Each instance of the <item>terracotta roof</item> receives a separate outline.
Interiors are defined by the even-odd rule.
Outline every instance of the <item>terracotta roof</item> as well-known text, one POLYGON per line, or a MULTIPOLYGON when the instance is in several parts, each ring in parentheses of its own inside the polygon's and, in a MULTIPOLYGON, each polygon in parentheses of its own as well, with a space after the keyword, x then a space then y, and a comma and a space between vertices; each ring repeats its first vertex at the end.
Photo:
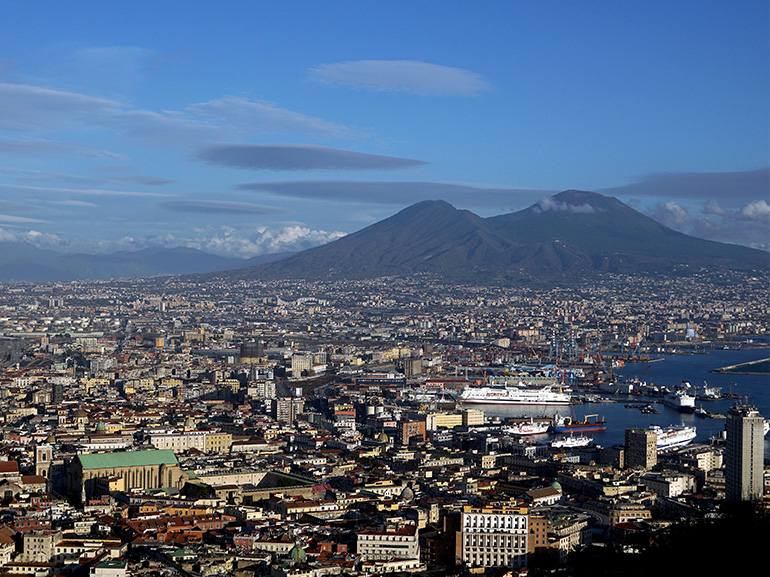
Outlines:
POLYGON ((16 461, 0 461, 0 473, 19 473, 18 464, 16 461))

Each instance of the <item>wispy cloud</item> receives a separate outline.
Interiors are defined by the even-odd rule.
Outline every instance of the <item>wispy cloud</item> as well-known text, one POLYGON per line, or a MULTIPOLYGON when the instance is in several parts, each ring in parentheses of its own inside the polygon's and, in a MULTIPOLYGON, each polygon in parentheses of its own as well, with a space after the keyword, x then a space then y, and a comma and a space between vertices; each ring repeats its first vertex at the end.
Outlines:
POLYGON ((171 196, 167 194, 136 191, 125 191, 105 189, 79 189, 52 187, 41 187, 12 184, 4 184, 0 183, 0 192, 5 192, 27 194, 33 193, 40 194, 54 194, 59 195, 64 194, 75 195, 98 196, 111 196, 140 197, 157 198, 171 196))
POLYGON ((72 207, 83 208, 93 208, 98 206, 97 204, 85 201, 80 200, 68 199, 69 200, 55 201, 50 201, 50 204, 55 205, 72 207))
POLYGON ((726 201, 738 203, 770 197, 770 167, 749 171, 709 173, 696 172, 651 174, 643 177, 636 182, 626 185, 604 189, 599 192, 619 196, 650 197, 676 199, 689 199, 726 201))
POLYGON ((214 165, 254 170, 366 170, 400 169, 423 165, 423 161, 362 153, 330 148, 300 144, 277 144, 273 145, 223 145, 206 148, 197 152, 192 158, 214 165))
POLYGON ((504 211, 523 207, 540 200, 555 191, 499 186, 430 182, 416 182, 412 181, 390 182, 335 180, 308 180, 304 181, 284 181, 247 183, 235 185, 234 189, 269 193, 296 198, 335 201, 397 205, 411 204, 423 200, 441 199, 467 207, 495 207, 504 211))
POLYGON ((14 216, 12 215, 0 214, 0 222, 8 224, 34 224, 47 223, 50 222, 46 220, 14 216))
POLYGON ((297 134, 333 138, 360 138, 364 133, 348 127, 279 107, 275 104, 230 96, 226 96, 214 100, 189 106, 185 111, 201 118, 208 118, 215 122, 223 122, 238 129, 243 132, 255 134, 297 134))
POLYGON ((468 70, 418 61, 400 60, 365 60, 323 64, 309 70, 310 78, 321 83, 344 85, 375 91, 395 91, 412 93, 420 95, 448 95, 470 96, 492 90, 490 83, 480 75, 468 70))
POLYGON ((223 214, 237 215, 241 214, 246 215, 267 215, 283 213, 284 209, 277 207, 241 202, 217 201, 195 200, 180 200, 176 201, 170 201, 160 204, 163 208, 171 211, 208 214, 212 213, 223 214))
MULTIPOLYGON (((317 118, 281 108, 275 105, 227 96, 204 103, 193 104, 180 111, 167 110, 160 112, 137 108, 118 101, 71 92, 29 85, 0 82, 0 129, 23 132, 77 129, 85 126, 101 128, 153 144, 186 148, 208 142, 218 142, 246 135, 273 134, 297 134, 313 136, 352 138, 362 136, 361 132, 317 118)), ((17 141, 15 145, 16 152, 23 152, 25 145, 17 141)), ((26 144, 26 150, 32 151, 33 144, 26 144)), ((5 145, 11 150, 11 142, 5 145)))
POLYGON ((17 140, 13 141, 5 140, 0 140, 0 153, 30 156, 34 156, 47 155, 56 156, 64 154, 89 158, 98 158, 116 160, 126 160, 127 156, 106 150, 97 149, 72 143, 47 141, 45 140, 17 140))
POLYGON ((153 57, 153 52, 147 48, 134 46, 65 46, 56 46, 56 53, 51 55, 52 69, 49 73, 54 76, 61 76, 70 85, 86 86, 109 92, 125 92, 144 78, 144 73, 153 57))

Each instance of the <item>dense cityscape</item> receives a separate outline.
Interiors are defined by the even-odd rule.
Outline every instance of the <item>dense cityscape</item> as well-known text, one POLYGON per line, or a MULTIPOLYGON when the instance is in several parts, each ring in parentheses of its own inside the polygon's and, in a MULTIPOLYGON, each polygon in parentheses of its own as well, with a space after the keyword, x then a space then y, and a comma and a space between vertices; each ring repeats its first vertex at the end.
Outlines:
MULTIPOLYGON (((622 445, 600 446, 584 436, 592 423, 531 412, 529 418, 496 415, 494 405, 474 403, 472 391, 502 389, 559 390, 566 406, 600 401, 656 411, 670 398, 642 381, 617 378, 613 371, 625 362, 648 361, 710 349, 765 348, 770 308, 765 279, 749 276, 727 284, 711 278, 606 277, 572 288, 504 288, 446 285, 428 275, 353 282, 201 282, 188 278, 0 285, 0 328, 2 428, 0 560, 3 574, 46 576, 52 574, 304 576, 398 573, 520 575, 601 573, 646 574, 649 564, 674 555, 665 549, 703 530, 746 546, 746 558, 765 561, 770 477, 763 461, 765 420, 754 399, 735 396, 726 415, 707 411, 709 419, 724 419, 725 432, 706 441, 664 443, 664 430, 626 428, 622 445), (726 504, 747 503, 738 517, 726 513, 726 504)), ((745 370, 767 374, 767 360, 745 370)))
POLYGON ((538 1, 492 2, 206 1, 0 2, 0 345, 0 577, 365 577, 664 577, 770 575, 770 6, 767 0, 610 2, 538 1))

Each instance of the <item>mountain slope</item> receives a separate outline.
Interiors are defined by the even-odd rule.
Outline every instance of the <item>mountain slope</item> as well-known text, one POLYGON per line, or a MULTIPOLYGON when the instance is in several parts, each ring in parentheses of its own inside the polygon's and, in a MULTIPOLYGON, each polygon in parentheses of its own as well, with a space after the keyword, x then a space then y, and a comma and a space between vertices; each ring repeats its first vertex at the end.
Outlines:
POLYGON ((353 278, 406 275, 421 272, 438 274, 451 281, 484 283, 488 281, 515 282, 520 279, 541 280, 566 279, 594 274, 598 272, 686 274, 702 269, 713 271, 768 271, 770 256, 764 251, 698 239, 669 229, 614 198, 590 192, 566 191, 521 211, 484 219, 468 211, 456 209, 444 201, 424 201, 411 206, 393 216, 326 245, 307 250, 275 263, 228 272, 217 277, 248 279, 300 278, 305 279, 353 278))
MULTIPOLYGON (((578 251, 582 258, 590 257, 594 269, 618 272, 665 271, 677 267, 716 267, 739 270, 768 269, 768 253, 754 249, 700 239, 672 230, 614 198, 590 192, 570 190, 556 195, 524 210, 487 219, 490 229, 515 244, 552 243, 557 241, 573 251, 578 251)), ((526 258, 518 261, 522 264, 531 260, 526 258)))
POLYGON ((262 256, 247 260, 222 257, 206 253, 195 249, 179 247, 170 249, 155 247, 133 252, 124 251, 101 255, 79 254, 64 254, 50 250, 39 249, 28 243, 0 242, 0 282, 11 282, 15 281, 36 282, 68 281, 88 279, 129 278, 163 275, 204 273, 256 265, 283 258, 291 253, 262 256))
POLYGON ((469 271, 478 267, 486 268, 491 263, 504 263, 511 247, 510 243, 489 230, 485 220, 468 211, 456 209, 444 201, 423 201, 405 209, 391 217, 326 245, 307 250, 274 264, 232 272, 227 275, 249 279, 257 270, 262 278, 302 278, 325 277, 366 278, 380 276, 410 274, 426 270, 456 275, 459 262, 469 271))

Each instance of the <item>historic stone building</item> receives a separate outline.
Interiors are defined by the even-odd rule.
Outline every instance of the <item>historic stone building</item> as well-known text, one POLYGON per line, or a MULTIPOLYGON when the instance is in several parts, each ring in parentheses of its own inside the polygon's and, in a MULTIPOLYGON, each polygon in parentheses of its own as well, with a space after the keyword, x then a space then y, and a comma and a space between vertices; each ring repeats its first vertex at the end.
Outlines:
POLYGON ((89 499, 98 494, 98 485, 104 486, 104 479, 120 479, 125 490, 140 489, 146 490, 170 487, 181 489, 188 476, 180 467, 172 450, 150 450, 146 451, 80 454, 71 462, 68 477, 68 489, 71 495, 83 499, 89 499))

